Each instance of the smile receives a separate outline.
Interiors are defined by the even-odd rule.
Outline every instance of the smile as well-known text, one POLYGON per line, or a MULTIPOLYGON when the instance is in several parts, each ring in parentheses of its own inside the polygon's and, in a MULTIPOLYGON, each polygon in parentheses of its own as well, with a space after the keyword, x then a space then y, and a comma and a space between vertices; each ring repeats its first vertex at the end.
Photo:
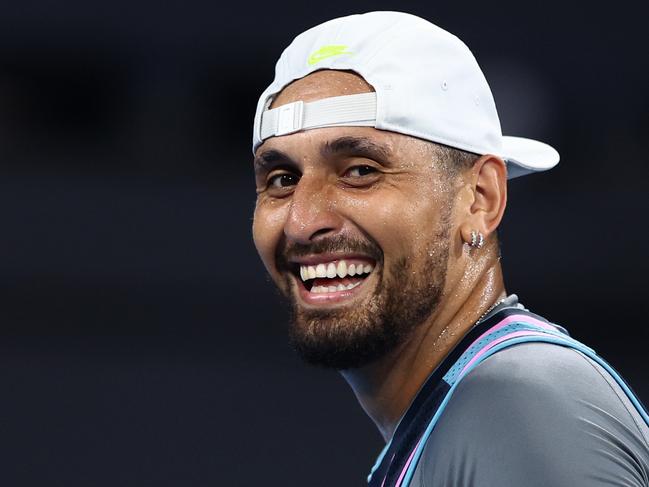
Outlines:
POLYGON ((303 301, 309 304, 332 304, 344 301, 353 297, 357 294, 358 289, 372 273, 376 267, 374 261, 364 258, 324 259, 316 256, 307 262, 296 263, 295 273, 300 295, 303 301))

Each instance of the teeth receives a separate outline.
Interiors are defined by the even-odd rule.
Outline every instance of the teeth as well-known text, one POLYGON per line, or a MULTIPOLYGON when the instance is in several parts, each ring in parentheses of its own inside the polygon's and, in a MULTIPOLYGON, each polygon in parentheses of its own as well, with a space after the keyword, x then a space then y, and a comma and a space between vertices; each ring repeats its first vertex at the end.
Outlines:
POLYGON ((316 272, 315 267, 311 266, 308 266, 307 269, 307 275, 308 279, 315 279, 316 277, 316 272))
POLYGON ((356 264, 348 264, 345 260, 341 260, 336 263, 321 263, 316 266, 304 265, 300 266, 300 276, 303 281, 305 281, 317 278, 327 278, 331 279, 336 277, 343 278, 347 276, 352 276, 364 274, 369 274, 374 269, 373 265, 360 263, 356 264))
POLYGON ((310 292, 314 294, 323 293, 328 293, 347 290, 351 290, 361 284, 361 282, 356 282, 348 285, 338 284, 338 286, 313 286, 310 292))

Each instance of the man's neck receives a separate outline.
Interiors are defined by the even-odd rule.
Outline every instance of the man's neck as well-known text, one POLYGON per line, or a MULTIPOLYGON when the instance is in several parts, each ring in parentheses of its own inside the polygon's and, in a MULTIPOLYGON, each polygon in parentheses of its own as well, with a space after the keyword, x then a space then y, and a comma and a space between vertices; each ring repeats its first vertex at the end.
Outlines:
POLYGON ((364 410, 374 421, 386 442, 391 438, 400 419, 427 378, 475 323, 493 304, 506 295, 499 260, 485 262, 482 271, 474 282, 466 283, 463 279, 445 293, 438 308, 428 320, 416 329, 406 342, 380 360, 363 368, 341 371, 343 375, 352 388, 364 410))

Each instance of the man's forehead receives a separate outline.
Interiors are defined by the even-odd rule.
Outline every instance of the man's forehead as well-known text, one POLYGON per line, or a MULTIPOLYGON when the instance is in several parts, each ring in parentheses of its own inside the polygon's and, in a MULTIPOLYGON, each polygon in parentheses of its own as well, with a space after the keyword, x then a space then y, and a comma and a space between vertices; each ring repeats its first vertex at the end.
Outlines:
POLYGON ((307 145, 321 157, 330 157, 338 154, 353 153, 376 157, 387 162, 395 156, 395 150, 399 143, 394 139, 400 135, 368 127, 329 127, 300 132, 279 137, 271 137, 263 143, 256 152, 255 165, 264 160, 270 154, 270 158, 275 158, 279 154, 284 154, 288 157, 295 159, 308 154, 307 145))
POLYGON ((358 74, 350 71, 330 70, 321 70, 310 74, 303 78, 294 81, 282 89, 280 93, 274 97, 270 109, 300 100, 305 102, 309 102, 325 98, 363 93, 374 92, 372 86, 368 83, 358 74))

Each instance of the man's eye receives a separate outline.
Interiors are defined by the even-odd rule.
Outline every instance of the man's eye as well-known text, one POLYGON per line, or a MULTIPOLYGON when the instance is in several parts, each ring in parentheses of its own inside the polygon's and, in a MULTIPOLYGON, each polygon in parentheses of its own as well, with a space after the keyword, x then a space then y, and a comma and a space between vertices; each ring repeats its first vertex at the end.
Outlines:
POLYGON ((288 173, 282 173, 270 177, 268 181, 268 186, 272 188, 282 188, 296 185, 299 179, 296 175, 288 173))
POLYGON ((362 166, 357 166, 353 167, 346 171, 345 176, 352 177, 360 177, 376 172, 375 168, 371 166, 364 165, 362 166))

